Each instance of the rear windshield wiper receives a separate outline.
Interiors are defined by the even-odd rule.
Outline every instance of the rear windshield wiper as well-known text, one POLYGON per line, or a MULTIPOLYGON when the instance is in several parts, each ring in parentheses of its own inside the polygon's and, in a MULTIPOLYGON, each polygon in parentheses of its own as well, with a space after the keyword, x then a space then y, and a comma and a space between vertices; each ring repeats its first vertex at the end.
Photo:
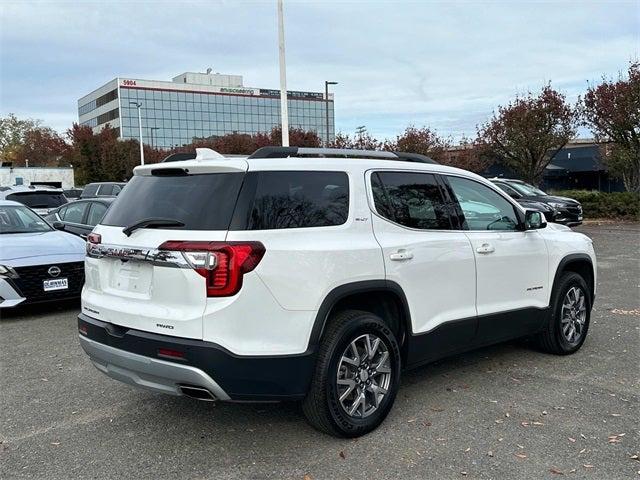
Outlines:
POLYGON ((186 225, 182 222, 177 220, 167 218, 155 217, 143 219, 131 225, 126 227, 122 230, 125 235, 129 236, 136 230, 141 228, 156 227, 165 227, 163 226, 171 227, 173 226, 178 227, 182 227, 186 225))

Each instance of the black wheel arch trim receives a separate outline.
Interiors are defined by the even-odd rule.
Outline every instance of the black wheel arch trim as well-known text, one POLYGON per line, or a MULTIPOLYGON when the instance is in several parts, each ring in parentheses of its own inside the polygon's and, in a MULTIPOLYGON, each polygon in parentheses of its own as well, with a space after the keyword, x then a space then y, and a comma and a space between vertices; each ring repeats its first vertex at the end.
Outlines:
POLYGON ((399 301, 401 306, 407 334, 412 334, 410 310, 405 294, 401 286, 394 281, 386 280, 367 280, 340 285, 329 292, 325 297, 318 310, 310 335, 308 350, 313 350, 319 343, 332 310, 338 302, 352 295, 367 293, 382 292, 388 292, 394 294, 399 301))
POLYGON ((595 273, 593 266, 593 262, 590 256, 585 253, 574 253, 565 256, 560 261, 556 269, 553 281, 552 288, 555 286, 561 275, 566 269, 567 265, 572 264, 570 263, 584 262, 588 263, 591 269, 591 279, 584 279, 587 283, 591 280, 592 284, 590 285, 591 291, 589 292, 591 297, 590 299, 592 306, 595 299, 595 273))

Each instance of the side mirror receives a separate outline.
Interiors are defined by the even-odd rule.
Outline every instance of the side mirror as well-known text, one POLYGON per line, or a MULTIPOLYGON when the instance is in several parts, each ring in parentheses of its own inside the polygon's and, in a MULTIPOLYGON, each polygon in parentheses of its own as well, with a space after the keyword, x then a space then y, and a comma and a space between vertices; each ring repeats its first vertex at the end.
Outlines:
POLYGON ((57 221, 54 221, 52 224, 53 228, 57 230, 65 230, 65 224, 61 222, 57 221))
POLYGON ((526 210, 525 215, 525 229, 528 230, 541 229, 546 227, 547 223, 543 213, 538 211, 530 210, 526 210))

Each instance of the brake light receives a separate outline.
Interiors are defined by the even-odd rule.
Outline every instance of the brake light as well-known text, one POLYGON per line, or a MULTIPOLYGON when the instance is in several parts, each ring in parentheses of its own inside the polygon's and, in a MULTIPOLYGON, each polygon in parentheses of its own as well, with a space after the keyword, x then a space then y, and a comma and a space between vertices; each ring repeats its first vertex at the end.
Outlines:
POLYGON ((264 256, 265 248, 261 242, 237 242, 177 241, 171 240, 160 245, 159 250, 180 251, 188 264, 206 280, 207 297, 221 297, 235 295, 241 288, 244 274, 254 270, 264 256))

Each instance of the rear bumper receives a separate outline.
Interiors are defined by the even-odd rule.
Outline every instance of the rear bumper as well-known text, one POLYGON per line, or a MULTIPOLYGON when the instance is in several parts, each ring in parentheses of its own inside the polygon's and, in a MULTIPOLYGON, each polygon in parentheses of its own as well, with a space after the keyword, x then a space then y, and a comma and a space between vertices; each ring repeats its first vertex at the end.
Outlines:
POLYGON ((181 395, 181 386, 206 388, 218 400, 245 401, 267 401, 298 400, 305 396, 310 384, 315 362, 315 352, 310 351, 297 355, 263 356, 241 356, 235 355, 215 343, 174 337, 124 328, 80 314, 78 318, 81 345, 96 367, 105 374, 123 382, 158 392, 181 395), (183 359, 159 358, 158 349, 167 349, 183 352, 183 359))
POLYGON ((201 370, 187 365, 180 365, 157 359, 146 357, 108 346, 89 339, 80 335, 80 344, 98 370, 115 379, 125 383, 161 393, 176 395, 181 395, 180 386, 195 386, 204 388, 210 392, 216 400, 229 400, 229 397, 217 383, 201 370))

